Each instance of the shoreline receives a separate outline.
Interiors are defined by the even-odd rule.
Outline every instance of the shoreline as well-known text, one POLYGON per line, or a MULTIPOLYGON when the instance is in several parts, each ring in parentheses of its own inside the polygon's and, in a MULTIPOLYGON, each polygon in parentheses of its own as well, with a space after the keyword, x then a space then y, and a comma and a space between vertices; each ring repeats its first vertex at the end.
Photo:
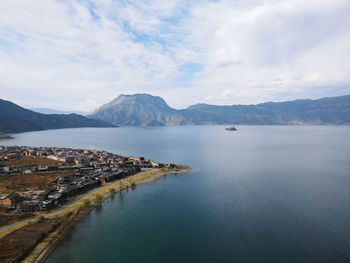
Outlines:
MULTIPOLYGON (((172 174, 176 175, 190 172, 192 168, 182 165, 177 165, 175 169, 159 168, 144 172, 140 172, 136 174, 99 187, 79 197, 62 210, 52 211, 54 212, 48 214, 43 218, 50 219, 55 219, 68 220, 67 222, 48 235, 36 245, 33 249, 21 262, 31 263, 38 262, 45 262, 64 238, 80 220, 94 209, 103 203, 107 199, 124 190, 135 187, 138 185, 144 184, 156 181, 167 174, 172 174), (87 199, 92 203, 88 207, 82 208, 87 199)), ((33 219, 35 222, 37 219, 33 219)))
POLYGON ((0 135, 0 141, 5 141, 15 139, 14 137, 7 135, 0 135))

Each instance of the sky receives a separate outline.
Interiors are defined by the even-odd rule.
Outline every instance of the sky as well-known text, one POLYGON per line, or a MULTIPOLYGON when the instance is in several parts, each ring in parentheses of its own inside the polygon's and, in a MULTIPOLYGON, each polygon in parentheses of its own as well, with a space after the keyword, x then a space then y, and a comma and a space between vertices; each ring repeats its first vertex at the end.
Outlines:
POLYGON ((170 106, 179 109, 198 103, 225 105, 242 104, 253 104, 263 102, 346 95, 350 94, 350 0, 228 0, 216 1, 154 0, 150 1, 132 0, 13 0, 0 2, 0 98, 12 101, 27 108, 50 108, 62 110, 72 110, 91 111, 121 94, 146 93, 163 97, 170 106))

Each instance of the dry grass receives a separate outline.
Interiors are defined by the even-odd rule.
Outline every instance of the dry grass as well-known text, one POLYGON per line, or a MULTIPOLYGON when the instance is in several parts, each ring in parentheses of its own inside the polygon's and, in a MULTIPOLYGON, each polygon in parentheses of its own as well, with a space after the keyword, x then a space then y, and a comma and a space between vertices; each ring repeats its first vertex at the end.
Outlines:
POLYGON ((24 156, 20 158, 20 159, 12 161, 2 161, 1 164, 3 164, 7 166, 26 166, 35 165, 39 166, 39 165, 43 166, 50 165, 58 165, 59 163, 58 161, 49 159, 45 157, 36 157, 28 156, 24 156))
POLYGON ((38 243, 42 240, 51 232, 55 230, 58 225, 58 219, 42 219, 34 223, 29 224, 6 235, 0 239, 0 262, 6 263, 9 262, 19 262, 33 250, 38 243))
POLYGON ((58 176, 70 176, 75 173, 72 171, 56 171, 58 172, 53 172, 35 173, 27 175, 22 174, 10 175, 0 175, 0 194, 2 195, 9 194, 14 192, 35 191, 44 190, 48 187, 50 182, 58 176))
POLYGON ((62 216, 57 220, 59 220, 58 227, 38 244, 31 252, 29 255, 20 262, 25 263, 41 262, 45 256, 45 255, 49 249, 50 250, 54 244, 56 244, 63 236, 63 234, 67 232, 81 216, 83 216, 85 212, 81 210, 80 210, 73 213, 68 213, 62 216))
POLYGON ((0 227, 6 225, 12 224, 26 219, 32 218, 36 216, 34 213, 11 213, 4 211, 7 209, 0 209, 0 227))

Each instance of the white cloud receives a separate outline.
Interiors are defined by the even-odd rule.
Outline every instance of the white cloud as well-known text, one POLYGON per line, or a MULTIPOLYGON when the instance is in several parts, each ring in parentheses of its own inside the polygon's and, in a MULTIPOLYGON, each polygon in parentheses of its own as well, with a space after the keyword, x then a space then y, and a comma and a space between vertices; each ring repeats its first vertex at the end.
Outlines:
POLYGON ((210 2, 177 0, 171 1, 115 1, 109 0, 97 1, 13 0, 0 2, 0 84, 2 97, 29 107, 47 107, 76 110, 90 110, 122 93, 145 92, 163 96, 171 106, 182 107, 203 101, 215 104, 254 103, 269 100, 283 100, 296 98, 329 96, 350 93, 349 59, 350 51, 350 2, 345 0, 303 1, 299 0, 229 1, 210 2), (180 69, 185 63, 203 64, 203 71, 183 73, 180 69))

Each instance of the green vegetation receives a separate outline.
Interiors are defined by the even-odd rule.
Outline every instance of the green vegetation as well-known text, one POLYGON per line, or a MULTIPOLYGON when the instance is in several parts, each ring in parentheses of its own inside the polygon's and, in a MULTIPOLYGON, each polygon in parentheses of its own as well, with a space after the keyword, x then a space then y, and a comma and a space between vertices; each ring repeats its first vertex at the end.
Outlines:
POLYGON ((103 199, 102 195, 98 193, 97 194, 96 192, 95 197, 96 202, 101 203, 103 199))
POLYGON ((84 210, 89 208, 91 205, 91 200, 87 198, 88 199, 84 199, 82 205, 82 209, 84 209, 84 210))
POLYGON ((24 165, 24 167, 36 167, 39 165, 37 163, 34 162, 24 165))

